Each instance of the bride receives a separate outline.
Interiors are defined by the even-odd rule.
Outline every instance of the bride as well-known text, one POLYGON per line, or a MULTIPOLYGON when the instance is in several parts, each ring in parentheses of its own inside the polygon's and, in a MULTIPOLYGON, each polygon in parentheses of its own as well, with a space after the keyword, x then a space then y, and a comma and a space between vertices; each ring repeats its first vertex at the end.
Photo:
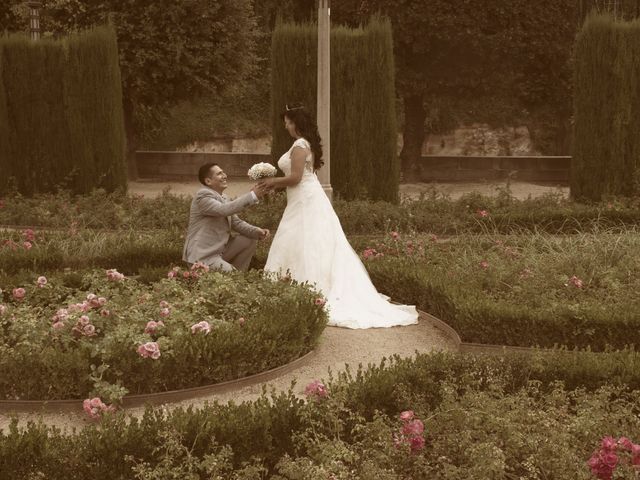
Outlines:
POLYGON ((278 166, 285 173, 284 177, 264 179, 260 182, 270 188, 287 187, 287 204, 270 249, 264 271, 283 275, 288 272, 295 281, 311 283, 326 296, 329 309, 329 325, 357 329, 415 324, 419 320, 415 307, 391 304, 375 289, 360 259, 348 242, 338 218, 315 173, 323 165, 321 141, 317 127, 310 115, 303 107, 287 108, 282 116, 286 130, 295 140, 292 146, 278 161, 278 166))

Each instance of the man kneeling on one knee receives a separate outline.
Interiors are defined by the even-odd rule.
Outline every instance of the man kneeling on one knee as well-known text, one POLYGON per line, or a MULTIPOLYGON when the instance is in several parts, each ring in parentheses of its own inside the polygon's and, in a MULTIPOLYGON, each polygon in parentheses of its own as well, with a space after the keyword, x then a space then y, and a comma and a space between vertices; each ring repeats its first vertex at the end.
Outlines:
POLYGON ((227 187, 227 176, 218 164, 208 163, 199 168, 198 179, 204 186, 195 195, 191 204, 189 222, 183 254, 183 260, 191 264, 201 262, 213 269, 225 271, 240 270, 247 270, 255 252, 258 240, 268 239, 270 231, 254 226, 240 219, 236 214, 246 207, 255 203, 267 193, 266 188, 257 185, 249 192, 232 201, 222 194, 227 187))

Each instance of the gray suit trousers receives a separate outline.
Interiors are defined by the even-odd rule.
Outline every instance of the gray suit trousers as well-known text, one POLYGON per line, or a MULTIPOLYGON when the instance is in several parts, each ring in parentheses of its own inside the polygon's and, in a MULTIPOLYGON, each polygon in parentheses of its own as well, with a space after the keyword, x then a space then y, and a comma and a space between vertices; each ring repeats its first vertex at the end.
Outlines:
POLYGON ((258 241, 242 235, 238 235, 231 238, 227 244, 222 255, 211 258, 209 266, 213 269, 227 272, 235 270, 247 271, 249 267, 251 259, 255 253, 258 241))

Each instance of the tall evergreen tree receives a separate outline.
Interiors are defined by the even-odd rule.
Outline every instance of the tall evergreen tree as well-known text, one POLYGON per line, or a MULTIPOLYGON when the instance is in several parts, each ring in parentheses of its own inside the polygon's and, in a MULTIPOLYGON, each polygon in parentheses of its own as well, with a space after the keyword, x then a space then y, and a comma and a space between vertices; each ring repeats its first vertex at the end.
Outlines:
MULTIPOLYGON (((396 127, 393 43, 390 22, 375 17, 366 26, 354 29, 344 27, 332 29, 331 38, 332 49, 331 84, 331 182, 335 192, 344 199, 367 198, 394 201, 398 199, 399 164, 396 152, 396 127)), ((284 129, 279 115, 286 104, 302 102, 315 116, 317 85, 317 27, 312 24, 280 24, 275 28, 272 44, 272 117, 273 137, 272 152, 275 160, 291 146, 291 139, 284 129)))
POLYGON ((577 38, 575 59, 574 132, 574 147, 571 172, 571 193, 573 197, 598 200, 607 195, 628 195, 640 193, 640 93, 638 89, 640 78, 640 21, 628 22, 617 21, 609 14, 591 16, 587 20, 577 38))

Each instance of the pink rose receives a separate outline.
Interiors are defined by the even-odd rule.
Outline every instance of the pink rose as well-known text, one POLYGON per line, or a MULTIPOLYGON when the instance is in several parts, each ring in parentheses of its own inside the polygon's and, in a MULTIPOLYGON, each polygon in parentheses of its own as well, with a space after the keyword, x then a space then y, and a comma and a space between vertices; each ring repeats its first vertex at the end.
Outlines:
POLYGON ((393 239, 396 240, 399 238, 399 233, 395 231, 392 231, 390 234, 393 239))
POLYGON ((424 448, 425 444, 425 439, 421 436, 414 436, 409 439, 409 443, 412 453, 416 453, 420 451, 424 448))
POLYGON ((190 272, 186 271, 184 272, 183 273, 183 278, 187 279, 191 276, 190 272))
POLYGON ((79 318, 78 323, 81 325, 87 325, 90 323, 90 319, 88 316, 84 315, 83 315, 79 318))
POLYGON ((192 334, 194 334, 198 332, 203 332, 205 335, 209 333, 211 329, 209 323, 205 321, 201 321, 201 322, 195 324, 191 326, 191 330, 192 334))
POLYGON ((159 303, 160 308, 169 308, 170 306, 170 305, 167 301, 163 300, 159 303))
POLYGON ((124 280, 124 275, 120 273, 115 269, 111 269, 106 271, 107 277, 110 281, 116 281, 116 282, 124 280))
POLYGON ((65 327, 65 323, 59 320, 54 323, 53 322, 52 328, 56 329, 54 330, 59 330, 65 327))
POLYGON ((424 431, 424 426, 422 421, 418 419, 414 419, 404 425, 402 431, 406 435, 414 436, 417 435, 421 435, 424 431))
POLYGON ((326 300, 322 298, 317 298, 315 301, 315 305, 320 306, 324 306, 326 304, 326 300))
POLYGON ((413 419, 414 417, 414 412, 412 411, 404 411, 400 413, 400 418, 403 422, 407 422, 413 419))
POLYGON ((30 250, 32 247, 32 243, 28 241, 25 241, 23 244, 24 249, 26 250, 30 250))
POLYGON ((170 315, 170 309, 168 308, 161 308, 160 312, 160 316, 166 317, 170 315))
POLYGON ((152 320, 152 321, 147 322, 144 332, 148 334, 151 334, 156 333, 157 329, 164 326, 164 324, 162 321, 158 322, 152 320))
POLYGON ((606 451, 613 450, 617 449, 616 448, 617 444, 616 440, 613 437, 609 436, 605 436, 601 441, 601 448, 606 451))
POLYGON ((110 311, 108 309, 104 309, 100 311, 100 315, 104 317, 110 316, 110 311))
POLYGON ((632 444, 631 448, 632 460, 632 464, 635 466, 640 466, 640 445, 636 444, 632 444))
POLYGON ((318 380, 314 380, 314 381, 308 384, 305 388, 304 392, 307 397, 314 398, 323 398, 327 397, 329 393, 325 385, 318 380))
POLYGON ((138 347, 137 351, 142 357, 147 358, 158 359, 161 355, 159 345, 155 342, 148 342, 138 347))
POLYGON ((24 235, 26 241, 31 242, 35 241, 35 234, 33 230, 31 229, 27 229, 21 233, 24 235))
POLYGON ((579 288, 579 289, 583 287, 583 281, 576 276, 574 275, 569 279, 569 283, 570 283, 577 288, 579 288))
POLYGON ((37 286, 41 288, 45 286, 48 282, 47 283, 47 278, 43 276, 39 276, 37 280, 37 286))
POLYGON ((8 308, 4 305, 0 304, 0 316, 3 316, 7 309, 8 308))
POLYGON ((95 326, 91 324, 86 324, 88 325, 84 325, 83 330, 83 334, 86 336, 94 336, 96 331, 95 326))
POLYGON ((628 451, 632 451, 633 443, 629 438, 625 437, 620 437, 617 441, 617 445, 628 451))
POLYGON ((17 244, 11 240, 10 239, 4 241, 4 245, 11 249, 12 250, 16 250, 17 248, 17 244))
POLYGON ((17 288, 13 289, 12 294, 14 299, 19 301, 23 300, 26 294, 26 290, 23 288, 17 288))
POLYGON ((106 298, 102 297, 99 297, 97 300, 98 305, 100 306, 104 306, 107 302, 106 298))
POLYGON ((477 211, 477 215, 482 218, 486 217, 490 214, 487 211, 487 210, 482 209, 477 211))
POLYGON ((108 406, 98 397, 90 399, 85 399, 83 402, 83 408, 89 417, 95 420, 99 420, 103 412, 111 412, 115 411, 115 407, 111 405, 112 406, 108 406))
POLYGON ((489 264, 486 260, 482 260, 479 265, 483 270, 485 270, 489 268, 489 264))
POLYGON ((602 454, 602 462, 609 467, 613 468, 617 465, 618 461, 618 457, 616 453, 613 451, 609 451, 602 454))
POLYGON ((68 317, 68 310, 66 309, 59 309, 54 315, 52 318, 53 322, 59 321, 63 321, 67 319, 68 317))
POLYGON ((194 271, 201 270, 204 272, 209 272, 210 268, 209 266, 201 262, 196 262, 191 266, 191 270, 194 271))
POLYGON ((91 406, 91 400, 87 399, 86 398, 83 402, 83 408, 84 410, 90 418, 96 420, 100 418, 100 409, 96 407, 91 406))
POLYGON ((245 319, 244 317, 240 317, 238 320, 238 322, 241 326, 245 323, 245 319))

